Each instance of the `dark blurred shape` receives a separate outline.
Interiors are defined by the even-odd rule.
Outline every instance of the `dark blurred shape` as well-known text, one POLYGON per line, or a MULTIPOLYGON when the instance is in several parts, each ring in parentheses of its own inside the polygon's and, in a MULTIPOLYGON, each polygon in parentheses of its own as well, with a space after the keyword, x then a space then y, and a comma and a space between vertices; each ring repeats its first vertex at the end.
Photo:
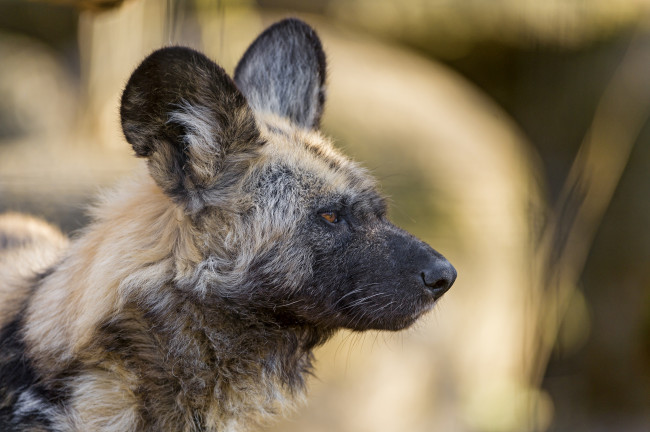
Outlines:
POLYGON ((72 8, 52 3, 44 3, 12 0, 7 1, 0 1, 0 30, 4 32, 13 32, 28 35, 37 39, 66 55, 72 50, 76 50, 76 41, 78 17, 78 11, 72 8))
POLYGON ((80 10, 103 11, 113 9, 119 7, 128 0, 36 0, 40 3, 49 3, 57 5, 66 6, 72 6, 80 10))
POLYGON ((289 11, 296 11, 310 13, 325 14, 330 6, 331 0, 256 0, 257 5, 262 8, 280 10, 284 12, 289 11))

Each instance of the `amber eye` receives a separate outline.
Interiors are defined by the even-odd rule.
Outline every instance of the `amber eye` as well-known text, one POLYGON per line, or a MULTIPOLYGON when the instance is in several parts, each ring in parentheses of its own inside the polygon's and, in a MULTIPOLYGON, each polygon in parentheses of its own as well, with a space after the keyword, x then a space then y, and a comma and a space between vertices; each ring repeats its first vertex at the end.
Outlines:
POLYGON ((339 221, 338 213, 333 211, 327 211, 329 212, 324 212, 320 213, 320 216, 324 219, 330 223, 338 223, 339 221))

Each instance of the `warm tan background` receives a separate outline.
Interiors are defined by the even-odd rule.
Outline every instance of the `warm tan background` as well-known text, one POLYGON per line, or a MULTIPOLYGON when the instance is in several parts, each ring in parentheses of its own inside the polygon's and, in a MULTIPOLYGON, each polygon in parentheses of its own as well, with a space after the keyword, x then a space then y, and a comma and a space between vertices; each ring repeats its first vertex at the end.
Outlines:
POLYGON ((641 0, 419 0, 229 0, 33 1, 0 0, 0 210, 22 210, 44 216, 72 233, 87 222, 84 209, 97 191, 129 173, 135 161, 120 134, 117 98, 131 71, 150 50, 173 42, 200 48, 231 72, 249 42, 268 24, 284 16, 300 16, 319 30, 329 59, 329 92, 323 127, 346 153, 361 161, 379 177, 391 202, 391 218, 444 253, 460 271, 458 281, 437 309, 412 329, 402 334, 342 334, 318 351, 318 378, 312 380, 308 405, 270 430, 314 432, 535 431, 650 431, 650 125, 650 2, 641 0))

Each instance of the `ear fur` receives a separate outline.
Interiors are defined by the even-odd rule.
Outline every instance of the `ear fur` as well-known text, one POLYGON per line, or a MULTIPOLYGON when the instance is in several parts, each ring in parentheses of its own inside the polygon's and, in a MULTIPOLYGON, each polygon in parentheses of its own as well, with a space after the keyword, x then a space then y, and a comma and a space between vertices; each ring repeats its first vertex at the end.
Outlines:
POLYGON ((191 212, 199 211, 205 204, 205 192, 214 189, 223 179, 225 172, 255 155, 255 150, 260 144, 259 134, 252 111, 245 98, 224 70, 199 52, 183 47, 169 47, 156 51, 146 58, 134 72, 128 82, 122 96, 120 113, 124 135, 133 148, 137 156, 147 158, 151 175, 160 187, 175 201, 183 205, 191 212))
POLYGON ((250 46, 236 68, 234 78, 239 88, 243 92, 251 106, 256 110, 269 112, 288 118, 296 124, 304 128, 317 129, 320 123, 325 97, 326 59, 320 40, 314 30, 305 23, 297 19, 286 19, 271 26, 258 37, 250 46))

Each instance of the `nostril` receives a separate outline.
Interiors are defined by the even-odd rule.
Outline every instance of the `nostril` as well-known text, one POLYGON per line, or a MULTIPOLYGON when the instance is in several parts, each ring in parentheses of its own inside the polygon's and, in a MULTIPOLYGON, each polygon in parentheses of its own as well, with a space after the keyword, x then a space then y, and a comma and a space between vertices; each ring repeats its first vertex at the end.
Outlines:
POLYGON ((451 285, 449 281, 445 279, 440 279, 438 280, 432 284, 428 284, 429 287, 435 291, 443 290, 446 291, 450 286, 451 285))
POLYGON ((421 275, 424 285, 428 287, 433 293, 437 295, 441 295, 445 293, 451 286, 451 281, 443 277, 438 278, 434 280, 432 280, 426 276, 424 272, 422 272, 421 275))
POLYGON ((444 260, 442 261, 438 261, 428 269, 424 271, 420 274, 422 280, 425 286, 438 298, 451 288, 456 278, 456 271, 448 261, 444 260))

